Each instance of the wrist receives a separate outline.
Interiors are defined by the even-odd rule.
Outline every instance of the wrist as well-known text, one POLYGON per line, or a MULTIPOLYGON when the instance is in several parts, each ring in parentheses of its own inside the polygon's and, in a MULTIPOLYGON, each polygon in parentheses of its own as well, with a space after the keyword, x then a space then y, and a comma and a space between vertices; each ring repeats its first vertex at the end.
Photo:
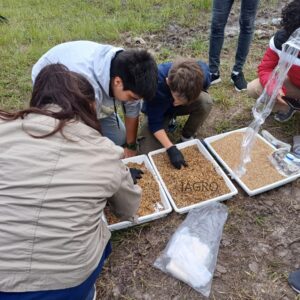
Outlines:
POLYGON ((164 143, 163 145, 165 149, 169 149, 174 146, 176 146, 171 142, 167 142, 169 143, 164 143))
POLYGON ((168 149, 173 146, 173 144, 170 140, 165 130, 163 129, 161 129, 153 133, 153 134, 155 137, 161 144, 165 149, 168 149))
POLYGON ((136 142, 128 143, 126 142, 123 146, 123 147, 133 151, 136 151, 137 149, 138 144, 136 142))

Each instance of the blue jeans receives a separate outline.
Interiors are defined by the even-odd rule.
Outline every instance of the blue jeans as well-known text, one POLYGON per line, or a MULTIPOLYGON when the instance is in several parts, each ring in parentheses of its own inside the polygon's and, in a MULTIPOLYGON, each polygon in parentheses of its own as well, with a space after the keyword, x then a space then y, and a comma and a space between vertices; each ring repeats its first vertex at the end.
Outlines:
POLYGON ((126 130, 123 122, 119 116, 120 115, 114 113, 108 117, 99 120, 100 125, 101 129, 102 135, 108 138, 114 142, 117 145, 121 146, 125 144, 126 140, 126 130), (118 117, 118 123, 117 121, 116 117, 117 119, 118 117), (119 126, 118 128, 118 124, 119 122, 119 126))
MULTIPOLYGON (((212 17, 211 28, 209 52, 209 66, 211 74, 219 72, 220 60, 220 55, 224 40, 224 31, 232 5, 235 0, 214 0, 213 3, 212 17)), ((240 16, 239 21, 240 29, 237 48, 235 58, 235 64, 232 71, 241 72, 247 57, 249 50, 254 30, 254 24, 259 0, 241 0, 240 16)))
POLYGON ((27 292, 12 292, 8 293, 0 291, 0 299, 3 300, 92 300, 94 296, 94 285, 103 267, 105 261, 111 253, 111 242, 109 241, 104 251, 100 261, 97 267, 92 273, 84 282, 77 286, 70 288, 58 290, 45 291, 27 292))

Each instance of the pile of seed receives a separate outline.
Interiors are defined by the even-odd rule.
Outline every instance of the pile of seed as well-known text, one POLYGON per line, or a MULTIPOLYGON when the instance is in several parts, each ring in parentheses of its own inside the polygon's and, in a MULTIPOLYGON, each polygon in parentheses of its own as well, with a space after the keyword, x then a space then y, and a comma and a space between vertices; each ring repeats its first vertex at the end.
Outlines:
POLYGON ((115 224, 119 222, 120 222, 119 218, 115 216, 112 212, 109 204, 107 203, 106 207, 104 209, 104 214, 106 218, 108 224, 115 224))
MULTIPOLYGON (((142 178, 138 180, 137 184, 141 187, 142 191, 141 203, 137 213, 139 217, 151 214, 155 212, 160 209, 160 210, 164 209, 161 200, 160 195, 159 186, 157 182, 150 171, 146 167, 144 163, 140 164, 136 163, 131 163, 127 163, 127 168, 135 168, 139 169, 143 171, 142 178)), ((120 221, 117 217, 114 216, 110 210, 108 205, 104 210, 105 215, 109 224, 114 224, 120 221)))
POLYGON ((194 204, 220 196, 230 192, 223 178, 217 172, 213 164, 204 157, 199 151, 198 146, 190 146, 180 150, 184 156, 189 167, 183 167, 179 170, 175 169, 171 164, 166 152, 160 153, 153 156, 153 160, 175 203, 180 208, 194 204))
MULTIPOLYGON (((241 177, 241 179, 249 189, 253 190, 264 186, 270 184, 274 183, 284 178, 276 169, 272 164, 268 158, 274 150, 267 144, 261 140, 262 139, 257 138, 252 150, 251 155, 251 162, 245 166, 247 170, 245 175, 241 177)), ((241 146, 243 138, 243 133, 239 132, 235 132, 227 135, 223 138, 211 143, 211 145, 218 154, 226 163, 233 171, 238 167, 240 163, 241 151, 241 146)))

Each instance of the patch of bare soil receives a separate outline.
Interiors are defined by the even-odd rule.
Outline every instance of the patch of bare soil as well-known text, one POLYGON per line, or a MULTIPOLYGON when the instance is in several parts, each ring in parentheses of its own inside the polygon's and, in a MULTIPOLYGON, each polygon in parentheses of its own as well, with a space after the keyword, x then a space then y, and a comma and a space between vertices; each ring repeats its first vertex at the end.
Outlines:
MULTIPOLYGON (((219 252, 217 266, 214 275, 210 299, 218 300, 237 299, 273 300, 277 299, 288 300, 296 299, 296 295, 288 285, 287 278, 289 272, 300 267, 300 179, 277 189, 250 198, 239 188, 239 194, 226 203, 229 209, 229 216, 225 225, 219 252)), ((97 283, 98 299, 141 299, 145 300, 156 299, 189 299, 206 299, 185 284, 161 272, 153 267, 153 263, 163 249, 185 216, 173 212, 165 218, 125 230, 113 233, 112 237, 113 251, 103 270, 97 283)), ((207 121, 202 128, 200 136, 204 137, 216 134, 220 120, 227 124, 226 130, 248 126, 251 116, 249 104, 249 98, 242 93, 236 93, 229 83, 229 79, 225 78, 217 88, 211 88, 214 98, 220 97, 220 91, 224 88, 226 97, 233 99, 233 103, 225 108, 221 102, 216 103, 207 121)), ((281 7, 288 1, 280 1, 276 4, 272 1, 261 1, 261 7, 258 14, 259 23, 257 29, 270 30, 269 36, 254 40, 245 68, 245 74, 254 80, 257 66, 268 43, 269 37, 276 31, 276 26, 272 25, 272 18, 279 18, 281 7)), ((198 28, 187 29, 176 27, 176 40, 174 37, 174 27, 172 23, 164 32, 142 37, 145 41, 144 47, 154 49, 158 55, 162 44, 166 46, 171 45, 178 54, 190 55, 190 51, 184 48, 187 39, 200 37, 198 28)), ((276 123, 271 116, 263 127, 277 137, 289 142, 299 123, 289 123, 285 125, 276 123)), ((223 70, 229 73, 234 59, 231 48, 227 46, 227 50, 222 53, 223 70)), ((209 21, 210 15, 206 13, 198 27, 207 31, 200 33, 208 39, 209 21)), ((231 16, 233 21, 230 25, 237 21, 237 10, 231 16)), ((124 35, 124 44, 128 37, 124 35)))

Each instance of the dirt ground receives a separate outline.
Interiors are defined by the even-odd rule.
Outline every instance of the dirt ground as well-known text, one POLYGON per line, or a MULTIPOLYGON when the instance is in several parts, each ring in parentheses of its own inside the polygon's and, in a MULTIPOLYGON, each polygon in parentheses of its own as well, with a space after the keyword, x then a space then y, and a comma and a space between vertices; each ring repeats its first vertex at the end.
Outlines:
MULTIPOLYGON (((224 229, 211 291, 209 299, 284 299, 298 299, 287 283, 287 277, 290 271, 300 268, 300 179, 280 188, 249 198, 240 188, 237 196, 225 202, 229 209, 229 216, 224 229)), ((153 263, 165 247, 173 233, 186 216, 173 212, 164 218, 147 224, 112 233, 113 251, 97 283, 98 299, 205 299, 204 297, 185 284, 161 272, 153 267, 153 263)), ((253 102, 243 93, 237 93, 229 83, 230 68, 234 59, 232 53, 236 50, 229 47, 235 44, 238 15, 238 7, 234 7, 235 13, 231 14, 223 53, 221 59, 223 63, 221 71, 225 78, 219 87, 212 87, 211 91, 216 103, 206 123, 199 134, 200 139, 219 132, 247 126, 251 118, 250 109, 253 102)), ((155 35, 143 36, 144 47, 149 48, 162 60, 160 48, 165 47, 180 55, 190 55, 190 49, 183 46, 197 38, 208 42, 209 30, 209 15, 200 13, 201 23, 198 28, 182 28, 174 22, 165 31, 155 35)), ((256 35, 244 70, 248 80, 254 79, 257 66, 268 43, 269 39, 275 31, 281 8, 286 1, 270 4, 273 1, 263 1, 257 16, 256 35)), ((284 125, 276 123, 271 116, 263 127, 277 137, 289 142, 299 126, 298 118, 284 125)), ((124 35, 124 44, 130 45, 137 42, 132 37, 124 35)), ((207 60, 207 53, 203 60, 207 60)))

